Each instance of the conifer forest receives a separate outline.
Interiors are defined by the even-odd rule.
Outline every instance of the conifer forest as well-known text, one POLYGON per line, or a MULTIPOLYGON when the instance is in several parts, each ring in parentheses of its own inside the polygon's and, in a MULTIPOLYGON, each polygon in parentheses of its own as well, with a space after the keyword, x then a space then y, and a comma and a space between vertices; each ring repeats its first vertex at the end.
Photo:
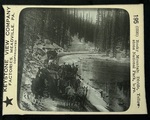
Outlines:
POLYGON ((18 104, 21 110, 36 111, 43 111, 86 112, 107 112, 116 111, 114 112, 126 111, 130 105, 130 21, 128 12, 122 9, 106 8, 26 8, 20 13, 19 24, 19 51, 18 64, 19 62, 18 71, 18 104))

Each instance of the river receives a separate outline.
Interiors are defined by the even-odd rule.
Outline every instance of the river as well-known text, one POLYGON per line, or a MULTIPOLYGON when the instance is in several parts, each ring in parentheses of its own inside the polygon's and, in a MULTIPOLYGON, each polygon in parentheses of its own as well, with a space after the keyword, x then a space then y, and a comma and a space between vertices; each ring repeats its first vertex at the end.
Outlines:
MULTIPOLYGON (((107 106, 110 111, 125 111, 129 108, 130 102, 130 66, 129 62, 123 62, 115 61, 111 59, 106 59, 101 57, 97 57, 97 55, 81 54, 77 54, 75 55, 69 55, 61 57, 59 62, 61 65, 64 61, 65 62, 69 64, 74 63, 78 65, 79 65, 79 70, 78 72, 84 80, 84 82, 96 90, 100 92, 102 91, 101 95, 102 95, 103 100, 107 103, 107 106)), ((93 97, 93 99, 97 99, 99 98, 94 98, 96 97, 92 95, 93 97)), ((93 100, 97 102, 98 100, 93 100)))

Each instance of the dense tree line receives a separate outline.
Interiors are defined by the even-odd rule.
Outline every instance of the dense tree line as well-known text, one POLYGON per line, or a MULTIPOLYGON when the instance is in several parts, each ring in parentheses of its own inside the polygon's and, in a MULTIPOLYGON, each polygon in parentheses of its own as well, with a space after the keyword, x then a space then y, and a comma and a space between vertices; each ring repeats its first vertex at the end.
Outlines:
POLYGON ((129 18, 128 13, 124 10, 120 9, 114 10, 116 9, 106 9, 108 10, 102 9, 98 9, 97 14, 97 18, 96 25, 94 42, 96 47, 99 47, 102 52, 106 51, 111 52, 109 51, 113 52, 113 56, 115 57, 117 50, 120 51, 126 50, 125 51, 126 57, 129 51, 129 32, 129 18))
POLYGON ((79 35, 79 39, 84 38, 85 42, 89 41, 94 43, 96 48, 98 48, 101 52, 112 51, 115 58, 115 55, 116 49, 125 50, 127 55, 127 53, 129 49, 129 17, 127 12, 121 9, 94 9, 97 10, 97 17, 96 22, 95 24, 90 16, 90 12, 85 14, 83 9, 83 13, 81 13, 82 9, 55 9, 30 9, 24 10, 23 15, 23 21, 22 21, 24 25, 24 35, 26 40, 26 46, 33 46, 36 40, 37 40, 37 36, 38 34, 42 36, 42 38, 45 38, 50 40, 50 42, 55 43, 64 48, 66 48, 70 46, 71 40, 71 36, 75 35, 79 35))

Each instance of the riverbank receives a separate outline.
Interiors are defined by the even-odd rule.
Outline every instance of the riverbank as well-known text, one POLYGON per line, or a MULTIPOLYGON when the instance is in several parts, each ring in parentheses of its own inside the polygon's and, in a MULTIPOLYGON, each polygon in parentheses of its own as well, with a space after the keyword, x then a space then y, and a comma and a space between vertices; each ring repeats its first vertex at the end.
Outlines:
POLYGON ((63 64, 65 62, 66 64, 70 64, 74 63, 79 66, 78 74, 83 78, 82 85, 83 86, 88 87, 88 93, 87 98, 91 104, 95 107, 100 111, 110 111, 108 110, 115 111, 123 111, 127 109, 129 105, 129 95, 128 97, 130 87, 129 84, 130 78, 129 74, 130 63, 129 58, 120 58, 122 59, 112 58, 108 57, 103 54, 91 54, 83 53, 81 54, 75 54, 71 55, 71 54, 63 56, 59 59, 59 65, 63 64), (112 91, 111 88, 115 88, 112 91))

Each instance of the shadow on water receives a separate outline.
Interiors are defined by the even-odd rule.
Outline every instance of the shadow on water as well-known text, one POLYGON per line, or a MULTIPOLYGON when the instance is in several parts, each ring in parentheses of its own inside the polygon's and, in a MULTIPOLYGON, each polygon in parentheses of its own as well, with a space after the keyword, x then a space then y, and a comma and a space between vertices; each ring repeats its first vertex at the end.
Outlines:
MULTIPOLYGON (((84 66, 84 67, 88 65, 91 68, 85 71, 87 72, 91 71, 90 81, 93 85, 94 88, 98 90, 100 89, 103 91, 102 96, 104 100, 108 105, 110 111, 125 111, 129 108, 130 102, 130 64, 128 63, 121 63, 113 61, 105 60, 95 60, 87 59, 87 61, 84 66), (90 70, 91 69, 93 70, 90 70)), ((87 74, 86 72, 85 74, 87 74)))

